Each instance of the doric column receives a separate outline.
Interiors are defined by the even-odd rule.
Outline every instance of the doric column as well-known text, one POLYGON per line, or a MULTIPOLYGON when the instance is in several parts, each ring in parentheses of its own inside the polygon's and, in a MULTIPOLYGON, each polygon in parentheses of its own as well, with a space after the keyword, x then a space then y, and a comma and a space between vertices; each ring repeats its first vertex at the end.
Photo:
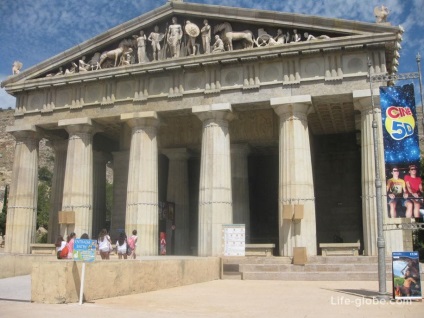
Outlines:
POLYGON ((132 129, 129 163, 126 216, 126 231, 129 235, 135 228, 138 233, 138 240, 137 255, 158 255, 158 160, 157 137, 157 129, 159 122, 156 112, 147 111, 145 112, 121 114, 121 120, 126 121, 132 129))
POLYGON ((232 187, 233 209, 233 224, 245 224, 246 243, 250 243, 250 204, 249 200, 248 165, 248 155, 250 152, 250 147, 246 144, 231 144, 231 165, 232 187))
MULTIPOLYGON (((111 227, 110 231, 111 237, 118 238, 121 231, 126 231, 125 226, 126 207, 127 195, 128 174, 129 158, 129 151, 122 151, 120 152, 113 152, 113 211, 111 217, 111 227)), ((131 232, 126 232, 127 236, 131 236, 131 232)))
POLYGON ((50 141, 50 145, 53 149, 55 154, 54 168, 53 173, 51 194, 50 203, 51 204, 49 216, 49 223, 48 240, 50 243, 54 243, 60 233, 60 229, 58 221, 58 212, 62 210, 63 192, 67 150, 68 144, 68 140, 57 140, 59 139, 50 141))
MULTIPOLYGON (((362 189, 362 215, 364 242, 364 254, 370 256, 378 255, 377 240, 377 217, 375 171, 375 161, 374 150, 373 129, 372 125, 373 119, 371 96, 370 90, 360 90, 358 91, 353 91, 353 100, 355 109, 361 111, 361 161, 362 167, 361 171, 362 189)), ((373 95, 374 95, 375 113, 377 123, 378 145, 378 150, 383 197, 381 198, 382 202, 383 223, 401 223, 401 219, 392 219, 388 218, 387 209, 385 173, 385 165, 381 114, 379 94, 379 90, 374 88, 373 95)), ((403 244, 402 231, 385 231, 386 249, 386 255, 391 255, 391 251, 403 251, 403 244)))
POLYGON ((38 180, 38 154, 40 137, 36 130, 35 126, 29 126, 23 127, 8 127, 6 131, 10 133, 15 137, 16 142, 13 166, 12 179, 8 201, 8 208, 6 228, 6 234, 5 251, 11 253, 30 253, 30 243, 35 242, 35 233, 37 210, 38 180))
POLYGON ((93 155, 92 144, 94 129, 90 118, 81 118, 77 119, 68 119, 59 121, 58 126, 65 128, 69 135, 64 183, 62 207, 63 211, 75 211, 75 225, 61 225, 61 234, 67 235, 71 232, 75 232, 78 238, 85 232, 91 237, 97 233, 92 233, 93 199, 93 155))
POLYGON ((212 104, 214 105, 197 106, 192 108, 193 113, 198 116, 203 123, 200 181, 199 186, 199 217, 198 240, 198 256, 220 256, 222 253, 222 224, 233 224, 232 205, 231 170, 230 149, 229 122, 233 117, 230 104, 212 104))
MULTIPOLYGON (((174 249, 175 255, 190 255, 189 232, 189 195, 188 172, 188 160, 190 155, 187 149, 183 148, 178 148, 174 149, 165 149, 161 152, 166 155, 169 159, 167 190, 167 201, 175 203, 175 230, 173 231, 174 237, 174 249)), ((169 232, 166 237, 170 237, 169 232)))
POLYGON ((109 159, 107 154, 99 151, 93 151, 93 164, 94 162, 93 171, 93 222, 92 229, 93 237, 97 237, 101 229, 105 228, 106 218, 106 165, 109 159))
POLYGON ((311 106, 311 96, 307 95, 301 96, 291 96, 271 99, 271 105, 280 118, 279 149, 279 244, 281 256, 293 256, 293 247, 306 247, 307 255, 316 255, 317 251, 314 190, 310 146, 307 116, 311 106), (284 219, 283 214, 284 206, 296 206, 303 208, 303 218, 298 220, 284 219))

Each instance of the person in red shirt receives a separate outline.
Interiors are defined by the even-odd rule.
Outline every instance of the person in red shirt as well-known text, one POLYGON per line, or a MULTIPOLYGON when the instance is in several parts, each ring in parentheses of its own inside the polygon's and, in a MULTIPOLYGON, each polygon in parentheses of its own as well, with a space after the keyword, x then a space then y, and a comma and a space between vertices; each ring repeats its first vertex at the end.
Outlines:
POLYGON ((411 217, 420 218, 420 209, 422 201, 422 180, 417 174, 418 170, 416 165, 409 165, 409 175, 405 175, 404 180, 406 184, 406 187, 408 195, 408 199, 413 205, 413 217, 412 214, 412 209, 408 209, 405 216, 409 218, 411 217))

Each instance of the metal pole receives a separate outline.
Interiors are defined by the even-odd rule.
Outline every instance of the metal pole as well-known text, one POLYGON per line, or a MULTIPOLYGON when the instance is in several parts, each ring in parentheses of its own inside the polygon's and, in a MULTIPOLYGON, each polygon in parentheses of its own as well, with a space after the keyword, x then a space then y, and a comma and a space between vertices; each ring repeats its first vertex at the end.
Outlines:
MULTIPOLYGON (((421 103, 422 115, 422 119, 423 129, 424 127, 424 109, 423 96, 422 85, 421 68, 420 64, 421 58, 420 54, 418 53, 417 52, 416 58, 418 69, 418 73, 420 92, 421 103)), ((424 134, 424 129, 422 133, 424 134)))
POLYGON ((371 99, 373 119, 372 123, 373 135, 374 151, 375 173, 376 202, 377 214, 377 236, 378 258, 378 269, 379 289, 379 293, 382 297, 384 294, 387 298, 386 279, 386 271, 385 248, 385 241, 383 233, 383 225, 382 200, 382 184, 380 174, 380 167, 378 147, 378 132, 377 130, 378 126, 376 118, 376 107, 375 109, 371 72, 370 70, 371 66, 371 62, 368 57, 368 71, 370 82, 371 99))

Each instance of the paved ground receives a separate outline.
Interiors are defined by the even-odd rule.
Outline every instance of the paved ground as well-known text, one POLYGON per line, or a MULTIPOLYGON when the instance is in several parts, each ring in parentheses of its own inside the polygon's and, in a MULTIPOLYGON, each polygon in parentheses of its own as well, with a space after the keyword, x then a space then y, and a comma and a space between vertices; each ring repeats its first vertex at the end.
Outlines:
MULTIPOLYGON (((378 288, 378 282, 303 282, 267 281, 247 281, 221 280, 146 293, 99 300, 90 303, 59 305, 37 304, 30 302, 30 275, 13 278, 0 279, 0 317, 29 317, 34 318, 59 317, 64 318, 105 317, 147 317, 151 318, 168 317, 257 317, 286 317, 290 318, 305 317, 356 317, 409 317, 424 317, 424 302, 405 303, 373 300, 372 296, 376 295, 378 288)), ((390 281, 386 284, 390 289, 390 281)))

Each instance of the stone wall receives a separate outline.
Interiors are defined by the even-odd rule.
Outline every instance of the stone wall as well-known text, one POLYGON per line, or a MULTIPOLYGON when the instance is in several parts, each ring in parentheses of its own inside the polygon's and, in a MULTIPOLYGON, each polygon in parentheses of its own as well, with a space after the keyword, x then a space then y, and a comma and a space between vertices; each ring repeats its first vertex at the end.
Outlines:
MULTIPOLYGON (((220 271, 220 259, 216 257, 200 258, 194 257, 166 259, 162 257, 152 257, 151 259, 135 260, 121 260, 97 261, 86 264, 84 286, 84 301, 128 295, 210 281, 219 279, 220 271)), ((57 260, 33 262, 31 278, 31 301, 39 303, 73 303, 78 302, 81 282, 82 262, 57 260)))
POLYGON ((8 110, 0 109, 0 199, 3 203, 3 198, 5 187, 6 185, 10 184, 11 178, 13 161, 14 149, 15 144, 14 139, 10 134, 6 133, 6 127, 13 125, 14 121, 14 110, 8 110))

